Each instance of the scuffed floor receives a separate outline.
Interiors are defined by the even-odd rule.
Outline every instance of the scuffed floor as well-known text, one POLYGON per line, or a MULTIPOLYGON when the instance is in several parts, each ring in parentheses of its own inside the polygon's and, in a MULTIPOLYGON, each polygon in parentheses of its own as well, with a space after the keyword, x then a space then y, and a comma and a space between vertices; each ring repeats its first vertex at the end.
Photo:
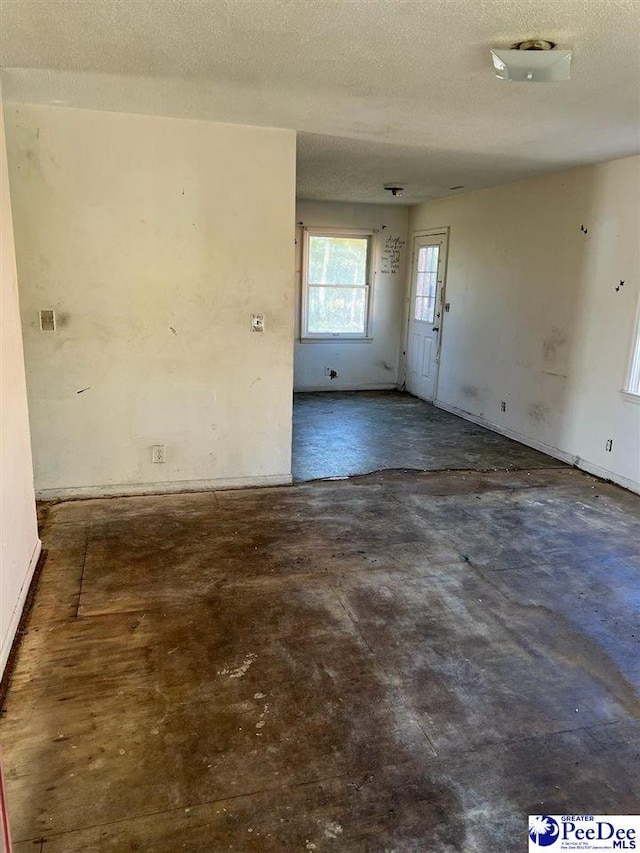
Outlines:
POLYGON ((387 474, 276 489, 70 502, 44 508, 42 534, 47 556, 27 634, 21 649, 0 730, 16 853, 291 851, 515 853, 525 849, 528 813, 636 814, 640 800, 640 499, 568 467, 485 473, 387 474))
POLYGON ((546 468, 562 465, 558 461, 517 442, 447 412, 408 394, 394 391, 297 393, 294 400, 292 477, 298 482, 323 478, 359 475, 382 470, 401 469, 426 470, 487 470, 497 468, 546 468))

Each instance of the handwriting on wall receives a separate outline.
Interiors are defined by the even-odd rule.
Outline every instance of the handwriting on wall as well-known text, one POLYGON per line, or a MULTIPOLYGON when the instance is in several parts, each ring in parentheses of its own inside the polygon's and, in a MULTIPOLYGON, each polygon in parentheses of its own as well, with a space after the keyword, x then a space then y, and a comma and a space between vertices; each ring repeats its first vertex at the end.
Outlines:
POLYGON ((381 273, 386 274, 395 274, 399 272, 401 263, 402 250, 406 242, 400 238, 389 235, 385 239, 381 259, 381 273))

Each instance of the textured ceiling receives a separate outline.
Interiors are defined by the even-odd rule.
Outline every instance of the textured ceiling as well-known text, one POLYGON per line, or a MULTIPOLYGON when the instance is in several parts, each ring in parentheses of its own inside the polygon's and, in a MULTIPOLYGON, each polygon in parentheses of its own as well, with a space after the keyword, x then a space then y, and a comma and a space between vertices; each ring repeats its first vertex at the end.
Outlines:
POLYGON ((300 197, 372 201, 388 201, 381 185, 398 180, 407 187, 403 202, 448 195, 450 186, 462 184, 468 189, 494 185, 556 169, 623 156, 640 151, 640 5, 634 0, 332 0, 1 0, 3 88, 6 99, 294 128, 299 134, 299 193, 300 197), (548 38, 574 49, 573 80, 557 84, 512 84, 494 78, 487 48, 532 37, 548 38))

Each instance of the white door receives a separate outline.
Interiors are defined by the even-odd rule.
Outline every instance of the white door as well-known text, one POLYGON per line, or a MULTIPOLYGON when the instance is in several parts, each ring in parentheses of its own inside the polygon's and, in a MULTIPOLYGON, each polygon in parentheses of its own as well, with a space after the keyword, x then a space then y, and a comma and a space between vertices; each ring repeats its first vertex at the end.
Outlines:
POLYGON ((414 239, 408 331, 406 389, 413 394, 427 401, 435 399, 439 361, 443 306, 444 281, 446 258, 446 232, 428 236, 418 236, 414 239))

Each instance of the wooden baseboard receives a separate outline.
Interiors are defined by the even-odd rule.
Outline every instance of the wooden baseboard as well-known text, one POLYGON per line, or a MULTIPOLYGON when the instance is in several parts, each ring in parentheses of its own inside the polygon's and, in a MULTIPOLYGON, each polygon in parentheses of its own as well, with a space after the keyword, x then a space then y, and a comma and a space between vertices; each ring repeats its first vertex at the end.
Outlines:
POLYGON ((135 496, 182 493, 235 489, 291 485, 293 479, 289 473, 279 475, 260 475, 252 477, 226 478, 209 480, 144 483, 86 486, 76 486, 56 488, 41 488, 36 490, 36 498, 43 501, 56 500, 83 499, 125 496, 135 496))
POLYGON ((31 558, 28 569, 15 606, 9 628, 3 642, 1 662, 0 699, 0 708, 3 707, 13 668, 20 643, 34 599, 37 586, 44 562, 45 557, 40 539, 38 539, 31 558))

